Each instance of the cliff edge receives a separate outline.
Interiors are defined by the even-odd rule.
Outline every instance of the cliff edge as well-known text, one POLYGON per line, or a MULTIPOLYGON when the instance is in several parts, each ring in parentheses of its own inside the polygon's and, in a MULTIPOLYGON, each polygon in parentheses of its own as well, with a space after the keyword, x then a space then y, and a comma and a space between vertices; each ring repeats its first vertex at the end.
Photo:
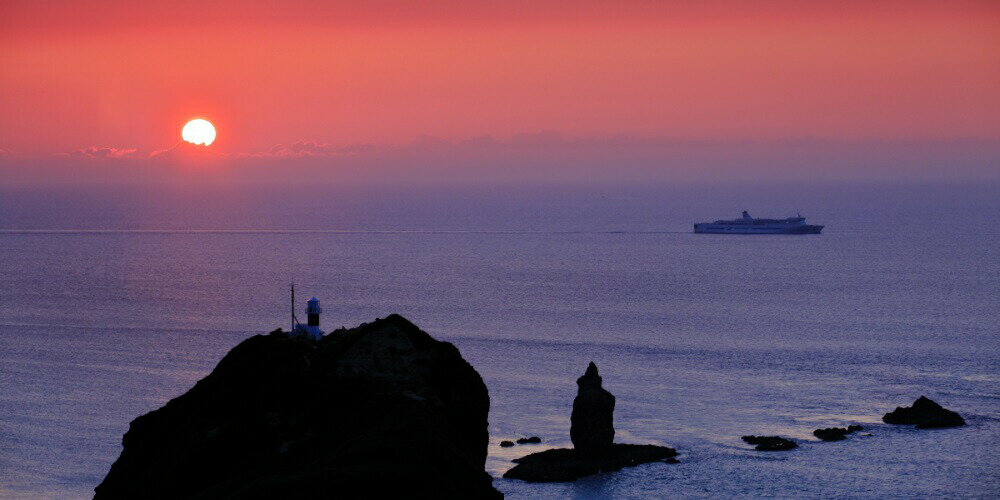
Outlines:
POLYGON ((211 373, 186 393, 154 411, 134 419, 123 439, 123 451, 95 492, 95 498, 160 498, 193 497, 274 498, 289 496, 315 498, 362 496, 500 498, 484 468, 487 453, 489 396, 481 377, 452 344, 437 341, 401 316, 393 315, 358 327, 334 331, 318 341, 291 337, 280 331, 248 338, 231 350, 211 373))

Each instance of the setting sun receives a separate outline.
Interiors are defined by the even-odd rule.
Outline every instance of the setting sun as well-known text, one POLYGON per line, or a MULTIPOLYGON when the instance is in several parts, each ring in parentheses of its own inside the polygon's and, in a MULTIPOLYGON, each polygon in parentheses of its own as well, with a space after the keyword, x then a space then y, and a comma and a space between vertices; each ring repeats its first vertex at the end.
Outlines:
POLYGON ((212 145, 216 137, 216 129, 212 123, 203 119, 194 119, 185 124, 182 130, 182 136, 183 140, 193 144, 200 144, 206 146, 212 145))

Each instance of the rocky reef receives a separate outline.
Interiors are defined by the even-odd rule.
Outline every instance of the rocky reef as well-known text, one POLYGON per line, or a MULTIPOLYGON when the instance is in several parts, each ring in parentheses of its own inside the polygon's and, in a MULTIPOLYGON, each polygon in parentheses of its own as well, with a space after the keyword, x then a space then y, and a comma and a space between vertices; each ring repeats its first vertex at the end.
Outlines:
POLYGON ((574 445, 573 449, 550 449, 513 460, 517 465, 504 474, 504 478, 519 479, 531 482, 568 482, 586 476, 655 461, 669 461, 675 463, 676 449, 652 445, 614 444, 613 414, 615 402, 614 396, 603 387, 596 365, 592 361, 583 375, 577 381, 578 393, 574 400, 571 418, 571 439, 574 445))
POLYGON ((863 427, 859 425, 850 425, 845 428, 830 428, 816 429, 812 434, 823 441, 838 441, 846 439, 847 435, 857 431, 863 430, 863 427))
POLYGON ((881 419, 887 424, 915 425, 919 429, 963 426, 967 423, 958 413, 944 408, 937 403, 924 396, 920 396, 911 407, 898 407, 893 411, 885 414, 881 419))
POLYGON ((536 436, 532 436, 530 437, 523 437, 516 439, 516 443, 510 440, 503 440, 499 443, 501 447, 512 447, 516 445, 535 444, 539 444, 543 441, 540 437, 536 436))
POLYGON ((798 446, 794 441, 778 436, 763 436, 748 435, 740 438, 748 444, 755 445, 756 451, 784 451, 793 449, 798 446))
POLYGON ((163 407, 135 419, 123 439, 123 451, 95 492, 95 498, 174 498, 178 497, 281 498, 293 493, 296 498, 361 497, 423 497, 500 498, 484 468, 488 442, 489 393, 480 376, 452 344, 435 340, 401 316, 393 315, 356 328, 336 330, 317 341, 291 337, 281 331, 251 337, 233 348, 207 377, 163 407))
POLYGON ((570 482, 579 478, 603 472, 608 472, 645 463, 670 460, 678 454, 674 449, 655 445, 613 444, 598 455, 582 453, 575 449, 563 448, 546 450, 513 460, 517 465, 505 474, 504 478, 524 480, 530 482, 570 482))

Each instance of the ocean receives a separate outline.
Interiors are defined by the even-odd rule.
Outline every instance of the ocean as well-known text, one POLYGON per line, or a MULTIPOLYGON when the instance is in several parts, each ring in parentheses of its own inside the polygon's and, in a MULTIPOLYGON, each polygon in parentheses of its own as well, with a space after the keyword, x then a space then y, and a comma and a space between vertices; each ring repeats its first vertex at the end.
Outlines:
POLYGON ((632 186, 357 187, 151 186, 0 186, 0 498, 88 498, 117 456, 130 420, 185 392, 242 339, 288 325, 288 284, 295 282, 301 308, 311 295, 323 301, 322 326, 327 330, 400 313, 437 338, 454 343, 484 378, 491 395, 489 471, 509 498, 796 497, 927 497, 984 498, 1000 496, 1000 200, 1000 183, 850 182, 741 182, 632 186), (531 484, 500 478, 512 458, 553 446, 569 446, 569 419, 576 381, 591 360, 598 365, 606 388, 616 396, 616 440, 677 447, 681 464, 649 464, 562 484, 531 484), (801 214, 827 228, 818 236, 693 235, 691 223, 738 216, 742 209, 762 218, 801 214), (881 424, 881 415, 924 394, 967 418, 968 427, 927 431, 881 424), (796 451, 756 453, 738 437, 745 434, 777 434, 802 440, 796 451), (839 443, 818 442, 811 430, 855 423, 867 429, 839 443), (544 443, 500 449, 499 440, 535 435, 544 443))

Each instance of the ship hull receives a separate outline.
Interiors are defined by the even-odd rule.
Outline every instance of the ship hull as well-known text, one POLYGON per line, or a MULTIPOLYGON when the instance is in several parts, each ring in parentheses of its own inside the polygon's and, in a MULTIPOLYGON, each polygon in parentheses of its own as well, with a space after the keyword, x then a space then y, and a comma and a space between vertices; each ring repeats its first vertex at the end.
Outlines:
POLYGON ((824 225, 798 225, 781 227, 781 226, 754 225, 746 224, 726 224, 700 223, 694 225, 694 232, 701 234, 793 234, 797 235, 802 234, 821 234, 824 225))

